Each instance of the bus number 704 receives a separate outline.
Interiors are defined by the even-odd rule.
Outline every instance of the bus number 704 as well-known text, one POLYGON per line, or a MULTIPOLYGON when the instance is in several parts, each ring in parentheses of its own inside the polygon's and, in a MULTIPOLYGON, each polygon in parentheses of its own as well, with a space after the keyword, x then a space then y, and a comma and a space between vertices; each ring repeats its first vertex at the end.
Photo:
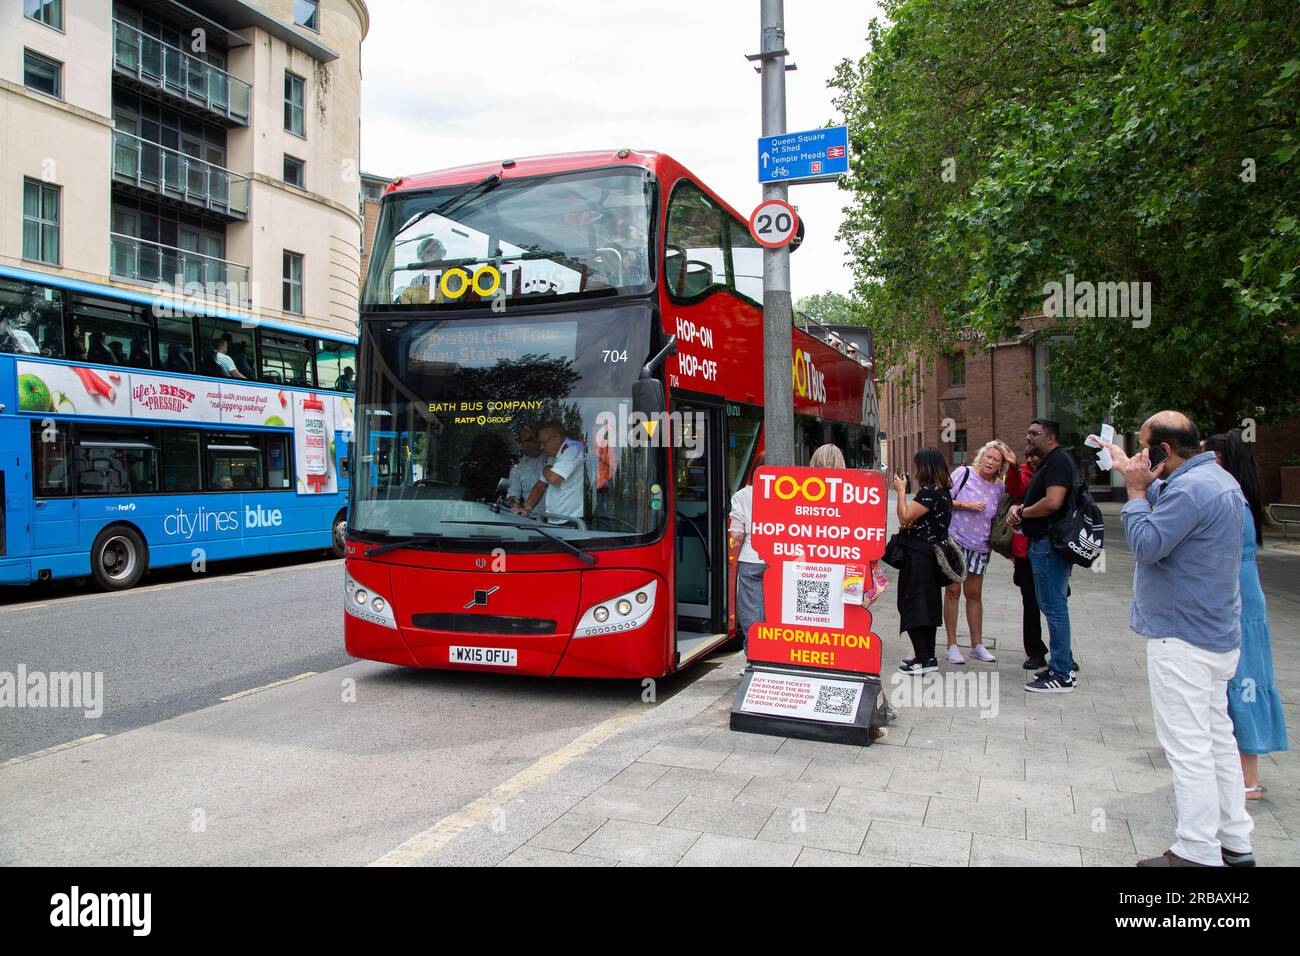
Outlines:
POLYGON ((607 363, 627 362, 627 352, 625 348, 624 350, 603 350, 604 361, 607 363))

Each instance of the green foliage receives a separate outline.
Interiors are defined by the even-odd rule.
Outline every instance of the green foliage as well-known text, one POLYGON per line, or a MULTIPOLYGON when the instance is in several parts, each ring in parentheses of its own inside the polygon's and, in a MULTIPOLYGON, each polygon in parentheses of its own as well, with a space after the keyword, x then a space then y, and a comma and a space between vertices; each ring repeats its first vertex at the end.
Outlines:
POLYGON ((802 297, 794 305, 795 311, 822 325, 866 325, 865 317, 861 304, 843 295, 831 292, 802 297))
POLYGON ((1053 352, 1052 382, 1080 398, 1083 418, 1133 426, 1150 410, 1171 406, 1186 410, 1208 427, 1226 428, 1248 415, 1268 422, 1300 412, 1300 344, 1297 340, 1300 254, 1300 137, 1300 4, 1258 0, 886 0, 890 24, 870 23, 866 56, 842 63, 831 82, 853 138, 852 198, 841 233, 856 259, 857 290, 884 366, 902 361, 912 348, 929 357, 959 347, 961 330, 984 344, 1023 332, 1026 317, 1042 311, 1048 281, 1151 283, 1150 326, 1135 329, 1129 318, 1099 315, 1054 319, 1071 333, 1053 352))

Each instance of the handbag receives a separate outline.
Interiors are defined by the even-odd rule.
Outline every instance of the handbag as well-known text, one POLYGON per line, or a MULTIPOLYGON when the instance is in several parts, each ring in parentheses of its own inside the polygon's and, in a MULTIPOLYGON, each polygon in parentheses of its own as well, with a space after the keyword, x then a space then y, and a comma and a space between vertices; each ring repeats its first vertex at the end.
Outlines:
POLYGON ((1003 493, 1000 499, 990 530, 990 546, 993 551, 1009 559, 1013 558, 1012 545, 1012 540, 1014 532, 1007 523, 1006 518, 1013 501, 1009 494, 1003 493))
POLYGON ((905 560, 904 546, 900 538, 899 532, 895 532, 888 541, 881 559, 884 563, 897 570, 901 570, 905 560))
POLYGON ((941 574, 952 583, 962 583, 967 575, 967 571, 963 552, 953 539, 948 538, 941 543, 934 544, 934 552, 941 574))
POLYGON ((1086 568, 1090 568, 1104 548, 1104 518, 1076 471, 1074 488, 1069 494, 1067 514, 1049 526, 1049 539, 1055 553, 1070 564, 1086 568))

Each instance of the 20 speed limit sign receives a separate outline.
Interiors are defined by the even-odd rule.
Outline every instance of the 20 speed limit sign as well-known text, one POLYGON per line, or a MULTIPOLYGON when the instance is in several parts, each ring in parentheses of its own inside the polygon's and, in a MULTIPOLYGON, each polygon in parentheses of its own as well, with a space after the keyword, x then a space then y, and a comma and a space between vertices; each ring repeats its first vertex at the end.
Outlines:
POLYGON ((795 237, 799 223, 797 214, 793 207, 783 200, 771 199, 759 204, 752 214, 749 223, 751 235, 759 244, 768 248, 779 248, 785 246, 795 237))

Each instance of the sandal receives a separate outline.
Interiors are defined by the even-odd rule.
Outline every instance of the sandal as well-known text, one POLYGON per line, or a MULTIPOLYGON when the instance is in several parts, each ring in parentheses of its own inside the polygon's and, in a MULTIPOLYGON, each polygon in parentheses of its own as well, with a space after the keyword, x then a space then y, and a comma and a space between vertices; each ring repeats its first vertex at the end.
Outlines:
POLYGON ((1262 785, 1258 785, 1245 788, 1245 796, 1246 800, 1251 801, 1260 800, 1266 791, 1266 787, 1262 785))

